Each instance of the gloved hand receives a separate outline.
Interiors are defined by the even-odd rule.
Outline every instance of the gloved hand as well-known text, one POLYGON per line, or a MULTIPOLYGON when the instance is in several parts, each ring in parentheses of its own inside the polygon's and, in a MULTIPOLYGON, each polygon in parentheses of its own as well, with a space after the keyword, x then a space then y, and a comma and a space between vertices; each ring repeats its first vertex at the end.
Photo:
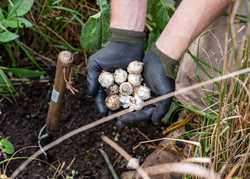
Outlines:
POLYGON ((144 51, 144 43, 145 35, 143 32, 139 32, 117 29, 111 29, 111 34, 112 32, 111 38, 107 46, 101 49, 91 56, 89 59, 87 71, 88 71, 87 78, 87 82, 88 90, 89 94, 95 97, 96 106, 98 111, 101 115, 106 115, 108 111, 107 107, 105 105, 105 100, 106 96, 105 92, 98 82, 98 77, 102 70, 113 72, 115 69, 120 68, 125 69, 131 61, 136 60, 141 60, 144 54, 143 49, 144 51))
MULTIPOLYGON (((170 58, 164 54, 158 49, 154 47, 148 51, 145 55, 143 60, 144 64, 144 69, 143 73, 145 82, 147 86, 151 89, 154 97, 166 94, 175 90, 175 77, 177 66, 178 61, 170 58)), ((151 121, 155 124, 159 124, 161 118, 165 115, 169 108, 171 103, 171 99, 166 99, 166 100, 153 104, 144 108, 140 111, 131 112, 120 117, 117 121, 117 126, 121 128, 128 124, 132 124, 144 121, 151 121)))

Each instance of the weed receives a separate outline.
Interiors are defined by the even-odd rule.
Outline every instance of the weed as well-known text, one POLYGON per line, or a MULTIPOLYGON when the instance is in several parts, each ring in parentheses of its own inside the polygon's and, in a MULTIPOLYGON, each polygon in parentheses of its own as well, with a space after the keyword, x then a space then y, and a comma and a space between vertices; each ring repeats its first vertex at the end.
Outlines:
MULTIPOLYGON (((250 76, 246 74, 238 77, 215 84, 217 90, 209 92, 204 99, 208 101, 209 107, 204 110, 191 108, 185 105, 185 110, 194 114, 195 114, 199 122, 199 127, 186 133, 184 136, 188 136, 198 140, 202 145, 202 156, 206 156, 212 158, 212 167, 224 177, 226 178, 237 177, 248 178, 250 174, 249 171, 249 155, 250 148, 249 133, 250 125, 249 121, 250 113, 250 95, 249 91, 250 80, 250 76)), ((229 73, 229 68, 231 64, 238 64, 236 68, 243 69, 249 67, 248 55, 249 53, 250 22, 248 17, 243 19, 248 19, 246 32, 242 38, 239 45, 234 44, 236 41, 236 29, 234 29, 232 24, 239 21, 238 16, 231 11, 228 15, 229 22, 226 34, 226 49, 227 53, 224 58, 224 66, 222 70, 213 69, 203 62, 198 57, 193 54, 189 54, 193 57, 194 61, 200 68, 210 79, 210 74, 205 72, 212 70, 220 74, 224 74, 229 73), (229 39, 232 39, 232 49, 229 49, 229 39)), ((240 1, 235 1, 232 9, 237 6, 240 1)), ((195 155, 192 151, 190 155, 195 155)))
POLYGON ((9 154, 13 154, 15 150, 13 145, 8 139, 4 138, 0 139, 0 150, 2 153, 9 154))

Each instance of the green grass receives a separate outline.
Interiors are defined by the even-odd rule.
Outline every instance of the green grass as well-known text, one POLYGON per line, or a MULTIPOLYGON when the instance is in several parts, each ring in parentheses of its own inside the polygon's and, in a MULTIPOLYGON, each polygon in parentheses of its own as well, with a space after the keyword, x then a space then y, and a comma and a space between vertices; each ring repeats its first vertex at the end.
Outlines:
MULTIPOLYGON (((202 145, 203 156, 210 157, 213 161, 212 165, 213 169, 221 174, 223 178, 227 176, 233 177, 248 178, 250 175, 249 155, 250 149, 250 140, 249 136, 250 128, 250 95, 249 91, 250 87, 250 76, 246 74, 229 80, 224 81, 215 85, 218 90, 209 94, 203 98, 212 106, 203 111, 191 107, 184 106, 187 112, 196 115, 196 121, 198 121, 198 127, 192 130, 187 132, 184 136, 192 137, 192 139, 198 140, 202 145)), ((232 49, 225 59, 224 64, 228 65, 236 61, 240 64, 239 68, 241 69, 250 67, 249 61, 247 62, 250 50, 249 46, 250 28, 250 21, 247 22, 248 29, 241 41, 241 45, 237 47, 233 45, 232 49)), ((208 78, 211 78, 209 71, 213 70, 221 74, 228 73, 226 69, 221 70, 213 69, 206 64, 205 64, 193 54, 191 54, 195 62, 205 74, 208 74, 208 78)), ((232 24, 229 24, 228 29, 229 39, 232 38, 235 42, 234 31, 231 27, 232 24)), ((229 13, 229 18, 235 15, 229 13)), ((194 155, 191 151, 190 157, 194 155)))

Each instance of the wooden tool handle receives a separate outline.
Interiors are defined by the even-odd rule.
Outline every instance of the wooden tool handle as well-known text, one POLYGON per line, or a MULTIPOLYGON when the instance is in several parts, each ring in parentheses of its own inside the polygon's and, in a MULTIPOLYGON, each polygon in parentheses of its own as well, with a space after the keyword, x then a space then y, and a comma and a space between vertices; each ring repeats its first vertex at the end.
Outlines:
POLYGON ((47 126, 49 131, 52 131, 57 129, 60 115, 60 110, 62 106, 64 98, 64 95, 66 87, 66 83, 64 77, 64 69, 65 67, 69 68, 73 61, 73 56, 71 52, 67 51, 63 51, 59 53, 57 61, 56 72, 54 82, 53 91, 52 89, 51 99, 47 116, 47 126))

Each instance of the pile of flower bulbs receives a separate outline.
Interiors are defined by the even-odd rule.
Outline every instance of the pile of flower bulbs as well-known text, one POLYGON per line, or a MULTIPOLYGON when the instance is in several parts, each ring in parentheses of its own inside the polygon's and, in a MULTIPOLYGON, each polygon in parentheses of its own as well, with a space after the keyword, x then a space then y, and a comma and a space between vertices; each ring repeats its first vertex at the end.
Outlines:
POLYGON ((113 73, 104 71, 99 75, 98 80, 100 84, 105 90, 107 94, 105 101, 107 108, 113 111, 121 108, 128 108, 132 111, 137 110, 141 110, 144 105, 144 101, 149 99, 151 96, 151 91, 146 85, 142 85, 143 81, 142 73, 143 69, 143 63, 139 61, 132 61, 128 66, 126 71, 122 69, 116 69, 113 73))

